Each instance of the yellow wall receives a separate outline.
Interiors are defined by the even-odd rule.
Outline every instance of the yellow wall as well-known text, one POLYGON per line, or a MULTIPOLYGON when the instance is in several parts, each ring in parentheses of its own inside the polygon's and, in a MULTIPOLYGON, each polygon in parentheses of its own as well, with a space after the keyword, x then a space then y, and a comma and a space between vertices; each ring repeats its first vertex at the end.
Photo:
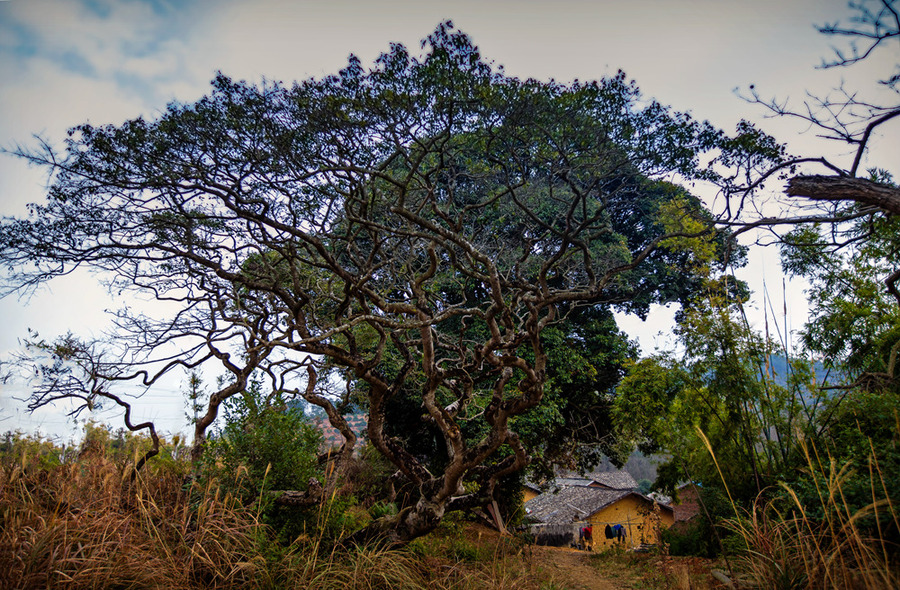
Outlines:
MULTIPOLYGON (((659 542, 654 532, 652 503, 636 495, 629 495, 593 514, 588 519, 592 526, 593 548, 596 550, 611 547, 617 543, 617 539, 607 539, 605 535, 605 528, 607 524, 611 525, 622 524, 626 529, 626 537, 623 544, 627 548, 637 547, 642 543, 655 544, 659 542)), ((661 528, 666 528, 674 523, 674 518, 671 511, 661 508, 658 512, 661 528)))
POLYGON ((528 487, 523 487, 523 491, 524 495, 523 502, 527 502, 541 494, 536 491, 528 487))

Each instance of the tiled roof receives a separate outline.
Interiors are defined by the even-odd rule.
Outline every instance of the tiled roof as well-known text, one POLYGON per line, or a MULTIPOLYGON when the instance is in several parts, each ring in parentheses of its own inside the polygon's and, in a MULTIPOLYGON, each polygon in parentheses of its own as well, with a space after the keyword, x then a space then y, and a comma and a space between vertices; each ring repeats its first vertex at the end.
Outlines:
POLYGON ((598 483, 613 489, 622 490, 633 490, 638 487, 637 483, 631 475, 631 474, 624 470, 603 472, 596 472, 585 475, 598 483))
POLYGON ((593 472, 582 475, 569 471, 561 471, 555 481, 555 485, 560 486, 589 485, 594 482, 611 489, 622 490, 633 490, 638 488, 637 483, 630 473, 624 470, 617 471, 597 472, 593 472))
POLYGON ((584 486, 564 487, 557 492, 546 492, 525 503, 524 507, 528 518, 537 522, 563 524, 583 519, 631 493, 630 491, 605 489, 584 486))
POLYGON ((589 486, 594 483, 594 479, 574 477, 558 477, 553 481, 553 485, 561 488, 564 487, 568 487, 589 486))

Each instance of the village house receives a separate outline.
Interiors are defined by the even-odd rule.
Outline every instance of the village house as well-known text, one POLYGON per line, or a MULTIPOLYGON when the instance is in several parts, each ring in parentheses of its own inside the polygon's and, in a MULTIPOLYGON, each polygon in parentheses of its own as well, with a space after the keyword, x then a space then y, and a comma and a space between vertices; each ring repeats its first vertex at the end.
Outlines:
POLYGON ((674 512, 671 507, 653 500, 633 490, 607 488, 594 485, 573 485, 545 492, 525 503, 526 521, 530 523, 529 530, 539 544, 563 546, 568 545, 581 545, 596 550, 620 546, 631 550, 644 544, 658 544, 660 531, 674 524, 674 512), (584 532, 590 526, 590 541, 584 540, 584 532))

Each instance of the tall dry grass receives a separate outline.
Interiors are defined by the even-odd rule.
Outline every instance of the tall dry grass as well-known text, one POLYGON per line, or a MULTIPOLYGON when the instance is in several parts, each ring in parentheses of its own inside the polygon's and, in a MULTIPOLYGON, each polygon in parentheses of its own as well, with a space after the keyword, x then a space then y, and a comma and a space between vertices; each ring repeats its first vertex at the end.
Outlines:
MULTIPOLYGON (((441 555, 375 547, 340 548, 317 532, 288 546, 279 545, 255 506, 244 506, 212 484, 189 483, 184 477, 185 470, 171 467, 145 472, 132 481, 129 469, 108 459, 98 452, 72 463, 47 467, 26 456, 0 464, 0 588, 58 588, 65 589, 148 588, 173 590, 203 588, 297 588, 354 590, 399 589, 468 590, 538 588, 513 548, 501 547, 481 561, 465 564, 441 555)), ((325 523, 334 504, 326 503, 319 517, 325 523)))
MULTIPOLYGON (((815 501, 802 501, 796 490, 783 482, 775 499, 765 499, 761 496, 749 511, 743 512, 733 505, 737 516, 724 524, 739 539, 741 549, 734 560, 741 587, 775 590, 894 590, 900 587, 900 549, 892 544, 885 535, 885 526, 900 531, 897 509, 888 498, 885 474, 881 472, 874 449, 869 458, 868 478, 872 502, 858 509, 852 507, 846 491, 850 478, 856 476, 846 465, 840 466, 828 455, 822 460, 813 446, 802 444, 807 468, 815 487, 815 501)), ((714 453, 706 440, 709 452, 714 453)))
POLYGON ((176 471, 145 474, 132 483, 129 472, 98 455, 71 464, 43 470, 28 464, 27 458, 17 465, 5 465, 0 471, 0 583, 10 587, 92 588, 211 587, 239 584, 253 587, 263 563, 256 546, 260 525, 231 499, 210 490, 182 489, 182 475, 176 471))

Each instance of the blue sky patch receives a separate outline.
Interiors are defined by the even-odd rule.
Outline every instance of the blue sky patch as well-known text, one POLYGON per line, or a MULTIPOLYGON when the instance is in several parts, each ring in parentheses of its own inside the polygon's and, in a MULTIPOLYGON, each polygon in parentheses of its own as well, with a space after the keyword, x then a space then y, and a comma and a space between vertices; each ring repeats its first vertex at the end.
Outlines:
POLYGON ((110 2, 106 0, 82 0, 83 5, 91 15, 98 17, 105 20, 112 14, 112 7, 110 2))

